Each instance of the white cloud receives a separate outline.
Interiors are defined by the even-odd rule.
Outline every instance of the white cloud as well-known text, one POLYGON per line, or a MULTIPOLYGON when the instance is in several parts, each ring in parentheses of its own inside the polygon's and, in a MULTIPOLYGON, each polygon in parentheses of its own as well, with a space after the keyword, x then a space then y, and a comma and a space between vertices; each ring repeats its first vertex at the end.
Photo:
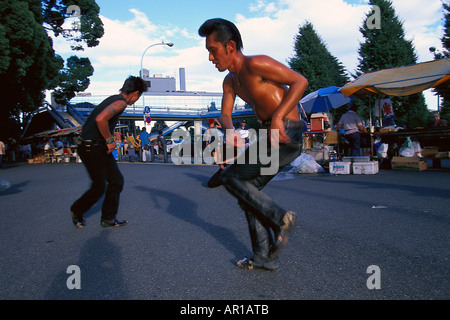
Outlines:
POLYGON ((311 22, 318 33, 327 44, 329 50, 343 62, 351 71, 355 67, 357 54, 356 49, 361 38, 359 27, 362 22, 364 12, 368 10, 368 5, 350 5, 341 0, 304 1, 292 0, 284 0, 280 2, 284 7, 271 17, 248 18, 241 15, 235 17, 244 39, 244 46, 248 54, 253 54, 270 52, 273 57, 285 63, 287 59, 293 56, 294 37, 298 34, 298 28, 307 21, 311 22))
MULTIPOLYGON (((329 51, 341 61, 350 73, 354 73, 358 62, 358 55, 357 51, 360 43, 363 39, 359 30, 370 7, 366 0, 356 4, 350 4, 341 0, 302 1, 296 0, 281 0, 277 2, 282 9, 270 16, 251 18, 240 15, 236 15, 236 21, 243 37, 245 52, 249 54, 265 53, 270 55, 284 63, 294 54, 293 49, 294 37, 298 32, 298 28, 307 21, 311 22, 318 33, 327 45, 329 51)), ((418 63, 434 59, 427 50, 431 46, 440 46, 440 38, 442 34, 441 19, 443 15, 441 11, 442 4, 440 0, 432 0, 425 2, 421 0, 392 0, 398 16, 403 23, 407 39, 413 40, 419 60, 418 63)), ((436 104, 436 99, 429 91, 425 93, 429 107, 434 108, 436 104)), ((265 1, 258 1, 253 10, 264 11, 265 1)))
MULTIPOLYGON (((204 45, 204 39, 199 37, 196 30, 189 30, 173 22, 169 25, 155 25, 142 10, 132 9, 133 18, 127 21, 112 20, 107 17, 101 16, 105 29, 105 35, 100 40, 100 45, 94 48, 88 49, 77 55, 90 57, 96 72, 91 80, 89 91, 95 94, 108 94, 117 90, 128 75, 138 73, 142 53, 151 44, 163 41, 176 43, 174 47, 158 46, 152 47, 147 53, 144 59, 144 67, 150 69, 150 73, 159 73, 178 77, 178 69, 182 67, 186 69, 187 90, 220 92, 224 73, 219 73, 208 60, 208 55, 204 45)), ((244 53, 249 55, 266 54, 286 64, 288 59, 293 56, 294 37, 298 34, 298 28, 308 20, 312 23, 332 54, 338 58, 351 73, 355 71, 358 56, 357 51, 362 37, 359 31, 366 13, 370 8, 366 1, 350 4, 341 0, 283 0, 273 1, 257 0, 248 8, 254 16, 250 18, 237 12, 234 20, 242 34, 244 45, 244 53)), ((439 47, 442 28, 441 0, 393 0, 396 11, 404 25, 408 39, 413 39, 420 61, 432 60, 427 48, 433 45, 439 47)), ((55 50, 61 54, 72 54, 65 40, 55 39, 55 50)))

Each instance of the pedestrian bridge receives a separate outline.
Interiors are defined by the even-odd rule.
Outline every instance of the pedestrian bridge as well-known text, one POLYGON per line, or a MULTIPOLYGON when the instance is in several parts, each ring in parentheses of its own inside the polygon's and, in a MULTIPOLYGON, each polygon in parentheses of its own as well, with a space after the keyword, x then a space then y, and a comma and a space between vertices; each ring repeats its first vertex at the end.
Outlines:
MULTIPOLYGON (((197 107, 199 108, 177 107, 150 107, 148 114, 144 112, 144 107, 128 106, 123 114, 121 115, 120 120, 146 121, 146 117, 149 116, 151 121, 155 121, 159 120, 176 122, 163 134, 166 134, 174 130, 181 125, 194 122, 196 127, 196 133, 200 133, 203 129, 199 122, 207 119, 220 117, 221 111, 215 108, 197 107)), ((30 130, 33 132, 27 132, 29 127, 32 122, 40 122, 36 116, 44 114, 50 115, 60 130, 48 130, 44 131, 58 132, 62 130, 69 133, 73 129, 81 128, 90 114, 96 106, 92 104, 77 104, 77 106, 71 105, 54 107, 49 104, 46 104, 38 109, 29 120, 23 134, 23 136, 36 134, 35 130, 30 130)), ((242 118, 254 116, 253 110, 247 106, 239 106, 234 109, 231 117, 236 118, 242 118)))
MULTIPOLYGON (((199 108, 177 107, 170 106, 172 107, 148 107, 150 111, 148 114, 152 120, 178 121, 201 120, 220 117, 221 111, 215 108, 197 107, 199 108)), ((135 120, 143 120, 146 114, 143 107, 129 106, 121 116, 120 119, 135 120)), ((247 106, 243 107, 236 107, 232 115, 235 118, 240 118, 254 116, 253 110, 250 107, 247 106)), ((84 116, 87 117, 92 111, 94 107, 77 106, 76 110, 84 116)), ((60 113, 65 112, 61 108, 60 113)))

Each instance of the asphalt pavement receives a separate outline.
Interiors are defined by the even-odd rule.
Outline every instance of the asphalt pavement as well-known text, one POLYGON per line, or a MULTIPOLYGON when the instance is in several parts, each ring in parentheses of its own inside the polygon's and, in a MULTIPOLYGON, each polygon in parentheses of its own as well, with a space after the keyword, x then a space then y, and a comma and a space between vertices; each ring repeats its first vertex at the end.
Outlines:
POLYGON ((399 171, 383 170, 373 175, 282 174, 268 184, 264 191, 285 208, 298 213, 298 222, 288 244, 279 256, 279 270, 272 272, 261 270, 246 271, 235 267, 233 261, 252 254, 246 219, 235 199, 222 187, 211 189, 205 184, 218 168, 210 165, 179 165, 160 163, 119 163, 120 168, 125 178, 125 186, 121 196, 119 219, 129 219, 129 225, 121 228, 100 228, 101 201, 86 214, 87 227, 75 229, 69 216, 69 207, 88 187, 90 182, 83 165, 78 163, 26 164, 10 166, 0 172, 0 178, 11 182, 11 188, 0 193, 0 300, 181 300, 185 301, 212 300, 235 301, 272 300, 446 300, 450 298, 449 256, 450 171, 399 171))

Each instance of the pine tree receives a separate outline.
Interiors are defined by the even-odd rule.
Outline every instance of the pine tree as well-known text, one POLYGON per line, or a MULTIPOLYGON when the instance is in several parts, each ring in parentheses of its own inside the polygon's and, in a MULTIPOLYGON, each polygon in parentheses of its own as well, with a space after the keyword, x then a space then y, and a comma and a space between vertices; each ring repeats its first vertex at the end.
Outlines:
MULTIPOLYGON (((370 5, 377 6, 380 10, 380 28, 374 28, 368 23, 372 18, 373 12, 369 12, 360 30, 365 39, 360 45, 358 52, 360 56, 357 75, 368 72, 414 64, 418 61, 412 41, 406 40, 403 25, 397 16, 390 0, 370 0, 370 5)), ((404 97, 390 97, 392 101, 396 118, 398 124, 412 128, 424 126, 427 121, 428 112, 423 94, 417 94, 404 97)), ((366 108, 359 108, 364 118, 369 116, 369 106, 374 103, 374 99, 363 98, 366 108)))
MULTIPOLYGON (((444 18, 444 34, 441 41, 443 48, 442 52, 436 51, 436 48, 430 48, 430 51, 433 52, 436 60, 439 59, 450 58, 450 5, 443 2, 444 18)), ((433 90, 441 97, 442 101, 442 105, 440 111, 441 118, 447 120, 447 123, 450 123, 450 84, 444 83, 433 90)))
POLYGON ((295 39, 295 56, 291 58, 288 62, 291 68, 306 77, 309 83, 306 94, 310 93, 319 89, 331 86, 335 86, 340 87, 345 85, 349 81, 349 77, 342 64, 329 51, 325 43, 316 32, 311 22, 307 22, 299 28, 299 32, 295 39))

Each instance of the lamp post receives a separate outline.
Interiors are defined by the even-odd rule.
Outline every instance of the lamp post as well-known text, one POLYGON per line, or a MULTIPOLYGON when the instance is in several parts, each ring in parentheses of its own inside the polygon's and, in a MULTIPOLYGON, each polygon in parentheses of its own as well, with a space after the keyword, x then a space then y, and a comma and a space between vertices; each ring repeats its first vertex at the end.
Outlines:
MULTIPOLYGON (((142 55, 141 60, 141 65, 140 69, 141 75, 139 75, 143 78, 144 78, 143 73, 143 59, 148 49, 154 46, 159 45, 166 45, 170 47, 171 47, 175 44, 171 43, 159 42, 161 43, 156 43, 151 45, 146 48, 142 55)), ((145 101, 144 96, 145 98, 145 94, 144 92, 142 96, 143 103, 143 107, 145 110, 145 101)))

